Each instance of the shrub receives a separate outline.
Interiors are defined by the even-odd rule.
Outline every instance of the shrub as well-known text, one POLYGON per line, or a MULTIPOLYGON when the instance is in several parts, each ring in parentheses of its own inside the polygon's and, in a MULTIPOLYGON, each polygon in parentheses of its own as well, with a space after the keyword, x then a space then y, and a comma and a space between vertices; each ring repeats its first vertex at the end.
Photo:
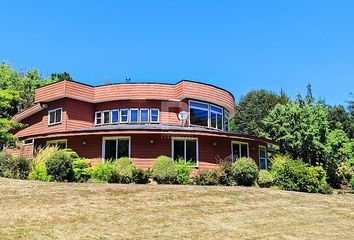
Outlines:
POLYGON ((353 191, 354 189, 354 176, 353 176, 349 184, 349 186, 353 191))
POLYGON ((177 174, 177 170, 174 162, 170 157, 164 156, 160 156, 155 160, 151 170, 151 174, 155 181, 161 184, 172 184, 176 182, 177 174))
POLYGON ((218 176, 219 178, 218 180, 219 184, 229 186, 231 186, 235 184, 235 181, 233 177, 232 170, 232 158, 231 158, 227 157, 229 158, 221 159, 217 160, 219 167, 219 168, 217 171, 218 176))
POLYGON ((134 172, 136 168, 134 164, 129 158, 125 157, 123 158, 121 158, 113 162, 113 166, 112 177, 110 181, 109 182, 119 183, 123 183, 125 184, 133 182, 133 178, 134 172))
POLYGON ((149 179, 150 175, 149 171, 145 171, 142 169, 135 169, 133 176, 134 182, 134 183, 139 184, 145 184, 149 183, 149 179))
POLYGON ((179 159, 177 162, 176 166, 177 172, 176 183, 179 184, 188 184, 190 180, 190 173, 194 164, 190 162, 185 162, 184 159, 179 159))
POLYGON ((238 159, 232 166, 232 173, 235 180, 238 185, 251 186, 254 184, 258 177, 259 172, 258 168, 256 164, 252 158, 246 158, 245 157, 238 159))
POLYGON ((80 182, 86 182, 91 176, 90 160, 82 159, 78 159, 74 161, 73 161, 72 165, 74 174, 75 181, 80 182))
POLYGON ((273 158, 272 162, 271 173, 274 179, 274 184, 280 188, 284 190, 297 191, 307 192, 322 193, 331 193, 331 189, 326 181, 326 173, 322 167, 323 166, 310 167, 301 160, 293 160, 288 156, 284 156, 278 155, 273 158))
POLYGON ((273 184, 273 178, 271 173, 265 170, 261 170, 259 173, 258 180, 258 185, 262 188, 268 188, 272 186, 273 184))
POLYGON ((216 170, 206 169, 204 169, 200 171, 199 172, 195 177, 194 179, 196 184, 199 185, 218 185, 219 181, 218 183, 219 178, 218 174, 216 170))
POLYGON ((73 159, 72 159, 70 154, 64 150, 59 150, 58 152, 54 153, 52 157, 47 160, 45 164, 48 175, 55 181, 74 181, 74 175, 72 163, 73 163, 73 159))
POLYGON ((45 165, 37 164, 38 165, 33 165, 29 174, 28 179, 31 180, 35 180, 44 181, 48 182, 52 180, 50 176, 48 176, 47 171, 45 165))
POLYGON ((23 179, 27 179, 28 175, 29 175, 30 169, 29 161, 25 159, 9 155, 9 154, 0 153, 0 176, 8 178, 23 179))
POLYGON ((105 161, 103 164, 101 163, 94 166, 91 171, 91 177, 95 180, 97 180, 106 182, 110 182, 112 177, 113 167, 113 163, 110 161, 105 161))

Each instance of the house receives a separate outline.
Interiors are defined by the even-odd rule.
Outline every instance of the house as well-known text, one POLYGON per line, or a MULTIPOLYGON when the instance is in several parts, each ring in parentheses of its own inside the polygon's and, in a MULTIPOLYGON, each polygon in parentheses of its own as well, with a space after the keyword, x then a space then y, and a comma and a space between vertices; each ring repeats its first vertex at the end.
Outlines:
POLYGON ((246 156, 252 157, 261 169, 267 169, 267 145, 274 143, 262 138, 230 133, 230 119, 235 115, 235 102, 234 97, 230 92, 212 85, 187 80, 183 80, 175 84, 155 83, 126 83, 97 86, 93 86, 73 81, 64 80, 37 89, 35 96, 35 105, 15 115, 13 119, 25 125, 14 132, 19 140, 16 147, 8 151, 31 158, 36 149, 48 145, 56 145, 62 148, 71 148, 81 156, 97 162, 124 157, 130 157, 138 167, 147 169, 152 166, 154 160, 157 156, 164 155, 170 156, 174 159, 182 158, 192 161, 198 169, 217 167, 217 159, 224 158, 231 156, 235 158, 246 156))

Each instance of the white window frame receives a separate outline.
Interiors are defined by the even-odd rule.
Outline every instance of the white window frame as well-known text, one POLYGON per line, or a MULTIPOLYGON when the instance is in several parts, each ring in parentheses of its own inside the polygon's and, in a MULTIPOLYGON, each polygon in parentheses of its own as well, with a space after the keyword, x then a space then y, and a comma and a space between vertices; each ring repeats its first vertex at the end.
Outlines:
POLYGON ((106 110, 102 111, 102 116, 101 114, 102 120, 102 125, 107 125, 111 124, 111 115, 110 110, 106 110), (105 116, 104 116, 107 111, 109 115, 108 122, 107 124, 105 121, 105 116))
POLYGON ((175 162, 174 155, 174 141, 177 140, 183 140, 184 142, 184 160, 186 164, 186 151, 187 153, 186 143, 187 141, 185 140, 195 140, 196 142, 196 165, 192 167, 194 167, 198 168, 199 166, 199 143, 198 138, 194 138, 178 137, 172 137, 171 140, 171 157, 175 162))
POLYGON ((130 113, 129 109, 120 109, 120 123, 128 123, 129 121, 129 111, 130 113), (123 121, 122 118, 123 120, 123 116, 122 111, 127 111, 127 116, 126 114, 127 118, 127 121, 123 121))
POLYGON ((267 147, 263 145, 259 145, 259 166, 260 170, 268 170, 268 164, 267 151, 267 147), (261 159, 264 159, 265 161, 265 169, 261 169, 261 159), (261 149, 262 147, 265 151, 265 158, 261 158, 261 149))
POLYGON ((102 111, 96 111, 95 114, 95 125, 101 125, 103 124, 102 117, 102 111), (101 115, 100 120, 101 118, 101 123, 99 124, 97 122, 97 113, 100 113, 101 115))
POLYGON ((221 107, 217 106, 213 104, 210 104, 210 128, 222 131, 224 130, 224 109, 221 107), (218 127, 218 122, 216 117, 216 128, 212 127, 211 124, 211 114, 213 113, 217 115, 220 115, 221 114, 222 118, 222 125, 220 130, 218 127), (221 109, 221 113, 218 112, 213 110, 212 111, 212 107, 216 107, 215 108, 221 109))
POLYGON ((29 139, 25 139, 22 141, 23 145, 33 145, 34 143, 34 139, 32 138, 27 138, 29 139), (30 139, 31 143, 26 143, 24 142, 29 141, 30 139))
POLYGON ((119 124, 120 122, 120 110, 118 109, 113 109, 109 111, 111 112, 110 115, 110 124, 119 124), (112 112, 113 112, 116 111, 118 112, 118 121, 117 122, 113 122, 113 116, 112 112))
POLYGON ((142 123, 149 123, 150 117, 150 112, 148 108, 141 108, 139 112, 139 122, 142 123), (142 116, 141 118, 142 114, 142 110, 143 111, 146 110, 147 112, 147 121, 142 121, 142 116))
POLYGON ((150 111, 150 123, 159 123, 160 119, 160 109, 156 108, 151 108, 150 111), (157 121, 153 121, 152 118, 153 114, 152 113, 152 111, 156 110, 157 112, 157 121))
POLYGON ((116 140, 116 147, 117 145, 116 152, 116 158, 117 160, 118 150, 118 140, 120 139, 124 139, 129 140, 128 155, 129 155, 128 158, 131 158, 131 137, 129 136, 113 136, 111 137, 103 137, 102 140, 102 157, 101 155, 102 163, 106 162, 105 161, 105 141, 108 140, 116 140))
POLYGON ((231 141, 231 151, 232 159, 235 159, 234 154, 233 148, 234 144, 239 144, 239 151, 241 155, 241 145, 244 144, 242 145, 247 145, 247 157, 251 156, 250 155, 249 152, 249 144, 248 142, 236 141, 231 141))
POLYGON ((57 109, 48 110, 48 126, 51 125, 61 124, 62 123, 63 113, 63 108, 55 108, 57 109), (54 114, 54 120, 56 120, 56 116, 55 112, 58 110, 61 110, 61 115, 60 122, 58 122, 50 123, 50 113, 54 112, 55 116, 54 114))
POLYGON ((188 102, 189 112, 188 116, 189 118, 188 120, 190 125, 193 126, 206 127, 210 128, 211 123, 209 122, 211 122, 210 105, 209 103, 193 100, 189 100, 188 102), (193 102, 203 104, 208 106, 207 111, 208 111, 208 123, 207 125, 209 126, 203 126, 192 124, 191 123, 190 116, 191 116, 190 112, 191 114, 191 108, 196 109, 201 110, 205 110, 203 111, 207 110, 205 108, 195 107, 193 106, 191 107, 191 102, 193 102))
POLYGON ((67 148, 67 139, 58 139, 54 140, 50 140, 46 141, 46 145, 48 146, 50 144, 57 144, 61 142, 65 142, 65 148, 67 148))
POLYGON ((139 123, 139 109, 137 108, 130 108, 129 113, 129 123, 131 123, 135 124, 139 123), (132 111, 136 111, 137 113, 137 121, 136 122, 132 122, 131 119, 132 111))
POLYGON ((223 130, 227 132, 230 132, 230 114, 227 110, 223 110, 224 114, 224 123, 223 130), (226 129, 225 122, 227 119, 227 131, 226 129))

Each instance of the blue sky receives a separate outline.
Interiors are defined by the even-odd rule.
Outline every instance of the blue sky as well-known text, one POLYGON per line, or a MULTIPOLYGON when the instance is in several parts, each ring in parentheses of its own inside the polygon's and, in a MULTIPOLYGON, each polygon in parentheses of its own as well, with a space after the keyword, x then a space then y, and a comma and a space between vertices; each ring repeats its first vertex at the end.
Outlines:
POLYGON ((283 88, 292 98, 298 91, 305 92, 306 83, 311 82, 316 97, 324 97, 329 104, 344 104, 349 97, 349 92, 354 92, 354 1, 215 1, 180 0, 176 1, 107 1, 18 1, 14 0, 1 2, 0 14, 2 19, 0 41, 0 59, 10 62, 17 68, 33 69, 37 67, 44 76, 54 72, 68 71, 75 80, 96 85, 108 80, 121 83, 129 75, 133 82, 165 82, 174 83, 182 79, 188 79, 210 83, 227 89, 233 93, 237 99, 251 89, 264 88, 278 92, 283 88))

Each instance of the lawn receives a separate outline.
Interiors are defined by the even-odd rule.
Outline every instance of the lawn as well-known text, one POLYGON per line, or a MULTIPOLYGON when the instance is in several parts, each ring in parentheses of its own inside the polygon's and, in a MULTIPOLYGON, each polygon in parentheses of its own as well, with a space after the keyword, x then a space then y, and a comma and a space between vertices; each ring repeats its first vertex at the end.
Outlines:
POLYGON ((50 183, 15 180, 0 178, 0 239, 138 239, 350 239, 354 239, 354 195, 325 195, 301 193, 267 189, 236 187, 169 186, 165 185, 120 185, 104 184, 50 183))

